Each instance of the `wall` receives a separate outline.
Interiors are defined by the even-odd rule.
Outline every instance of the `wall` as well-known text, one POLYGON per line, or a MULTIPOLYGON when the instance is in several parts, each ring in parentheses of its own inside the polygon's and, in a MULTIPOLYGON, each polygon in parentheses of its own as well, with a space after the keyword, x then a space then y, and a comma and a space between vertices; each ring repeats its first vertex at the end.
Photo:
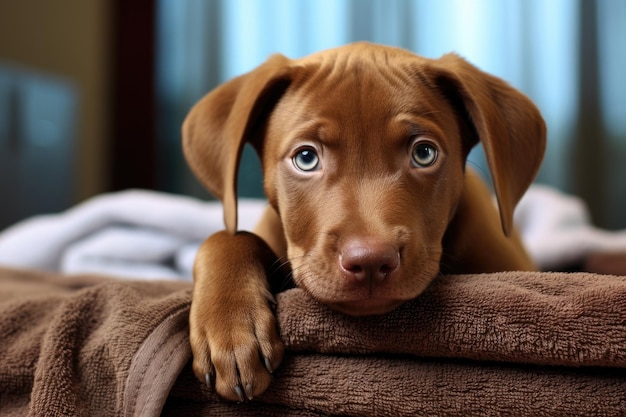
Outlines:
POLYGON ((78 121, 74 162, 75 182, 72 186, 74 200, 78 201, 102 191, 106 188, 107 169, 106 164, 109 110, 110 50, 109 44, 111 25, 110 1, 104 0, 57 0, 51 1, 29 0, 2 0, 0 4, 0 60, 13 63, 17 66, 68 79, 78 88, 78 121))

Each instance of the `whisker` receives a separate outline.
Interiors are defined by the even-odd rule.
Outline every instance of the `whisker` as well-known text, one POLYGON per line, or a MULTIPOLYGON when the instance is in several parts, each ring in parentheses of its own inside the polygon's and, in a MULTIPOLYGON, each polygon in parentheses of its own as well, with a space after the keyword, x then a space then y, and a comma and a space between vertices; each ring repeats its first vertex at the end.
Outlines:
POLYGON ((276 260, 273 264, 269 272, 270 276, 270 283, 272 291, 275 294, 295 287, 294 272, 296 270, 300 271, 304 270, 304 273, 300 273, 301 276, 305 276, 311 273, 306 262, 295 268, 290 265, 293 260, 297 260, 313 256, 309 254, 304 254, 304 255, 290 259, 283 257, 276 260))
POLYGON ((270 284, 271 293, 275 294, 280 293, 295 286, 291 277, 292 272, 289 266, 289 260, 283 257, 275 259, 268 272, 268 280, 270 284))
POLYGON ((454 271, 457 270, 458 265, 462 263, 461 259, 457 257, 450 254, 446 254, 445 258, 440 261, 439 273, 438 271, 437 277, 442 277, 450 275, 455 275, 459 273, 454 271))
POLYGON ((289 265, 290 261, 285 257, 280 257, 282 258, 277 258, 273 263, 270 268, 270 274, 282 271, 283 269, 289 265))

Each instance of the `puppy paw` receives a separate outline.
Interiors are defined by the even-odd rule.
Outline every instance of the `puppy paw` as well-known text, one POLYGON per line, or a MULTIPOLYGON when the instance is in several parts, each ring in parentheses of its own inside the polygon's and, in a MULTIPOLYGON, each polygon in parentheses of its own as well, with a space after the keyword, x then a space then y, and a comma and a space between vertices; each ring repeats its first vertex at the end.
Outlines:
POLYGON ((224 232, 218 232, 207 239, 200 249, 194 267, 194 286, 190 314, 190 340, 193 356, 193 372, 199 380, 214 388, 219 395, 227 399, 241 402, 252 399, 266 390, 271 381, 271 374, 279 365, 285 351, 279 336, 272 307, 275 301, 268 289, 267 273, 275 258, 271 250, 261 239, 251 233, 241 232, 234 235, 224 232))
POLYGON ((193 354, 193 370, 196 377, 202 382, 215 389, 218 394, 224 398, 241 402, 252 399, 265 391, 271 382, 271 374, 279 365, 284 355, 284 347, 279 337, 274 314, 271 307, 274 299, 264 287, 242 292, 234 287, 231 293, 218 297, 198 296, 194 293, 190 314, 190 342, 193 354))

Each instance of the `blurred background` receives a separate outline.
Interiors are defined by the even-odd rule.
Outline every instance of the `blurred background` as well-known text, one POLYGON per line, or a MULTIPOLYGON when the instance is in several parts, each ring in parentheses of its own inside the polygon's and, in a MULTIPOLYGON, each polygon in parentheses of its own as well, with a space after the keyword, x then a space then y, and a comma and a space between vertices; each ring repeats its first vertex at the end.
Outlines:
MULTIPOLYGON (((209 198, 190 173, 181 155, 180 126, 187 111, 201 96, 221 82, 256 67, 275 51, 295 58, 360 39, 397 46, 434 58, 454 50, 481 68, 501 77, 531 97, 543 112, 549 128, 549 147, 538 181, 584 198, 591 211, 593 224, 610 229, 626 228, 626 13, 625 0, 119 0, 0 0, 0 229, 26 216, 64 210, 92 195, 129 188, 145 188, 209 198)), ((259 166, 252 152, 247 149, 241 174, 240 195, 262 196, 259 166)), ((480 150, 472 155, 473 164, 484 165, 480 150)))

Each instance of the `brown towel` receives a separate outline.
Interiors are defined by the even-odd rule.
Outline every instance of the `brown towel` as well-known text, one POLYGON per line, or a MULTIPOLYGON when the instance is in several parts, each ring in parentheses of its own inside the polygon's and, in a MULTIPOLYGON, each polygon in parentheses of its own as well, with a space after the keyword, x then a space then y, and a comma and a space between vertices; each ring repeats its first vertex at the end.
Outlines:
POLYGON ((267 393, 247 404, 224 403, 192 376, 186 324, 190 291, 190 284, 158 282, 123 282, 93 277, 69 278, 0 269, 0 415, 147 415, 242 415, 246 416, 391 415, 622 415, 626 413, 626 278, 589 274, 510 273, 440 277, 423 295, 384 317, 348 318, 312 301, 303 291, 296 289, 278 295, 278 319, 288 352, 267 393))
MULTIPOLYGON (((190 295, 190 284, 170 282, 131 282, 87 276, 65 277, 35 272, 0 269, 0 416, 112 416, 123 415, 124 392, 134 356, 151 333, 173 316, 187 313, 190 295)), ((167 379, 170 388, 177 374, 188 359, 187 341, 182 350, 184 359, 167 379)), ((153 400, 163 403, 166 398, 153 400)))
POLYGON ((299 290, 279 295, 279 314, 283 337, 292 350, 358 354, 376 352, 403 353, 432 358, 455 358, 545 365, 626 367, 626 278, 585 274, 507 272, 481 275, 449 276, 438 278, 422 296, 384 316, 361 318, 354 318, 335 313, 315 302, 299 290))

